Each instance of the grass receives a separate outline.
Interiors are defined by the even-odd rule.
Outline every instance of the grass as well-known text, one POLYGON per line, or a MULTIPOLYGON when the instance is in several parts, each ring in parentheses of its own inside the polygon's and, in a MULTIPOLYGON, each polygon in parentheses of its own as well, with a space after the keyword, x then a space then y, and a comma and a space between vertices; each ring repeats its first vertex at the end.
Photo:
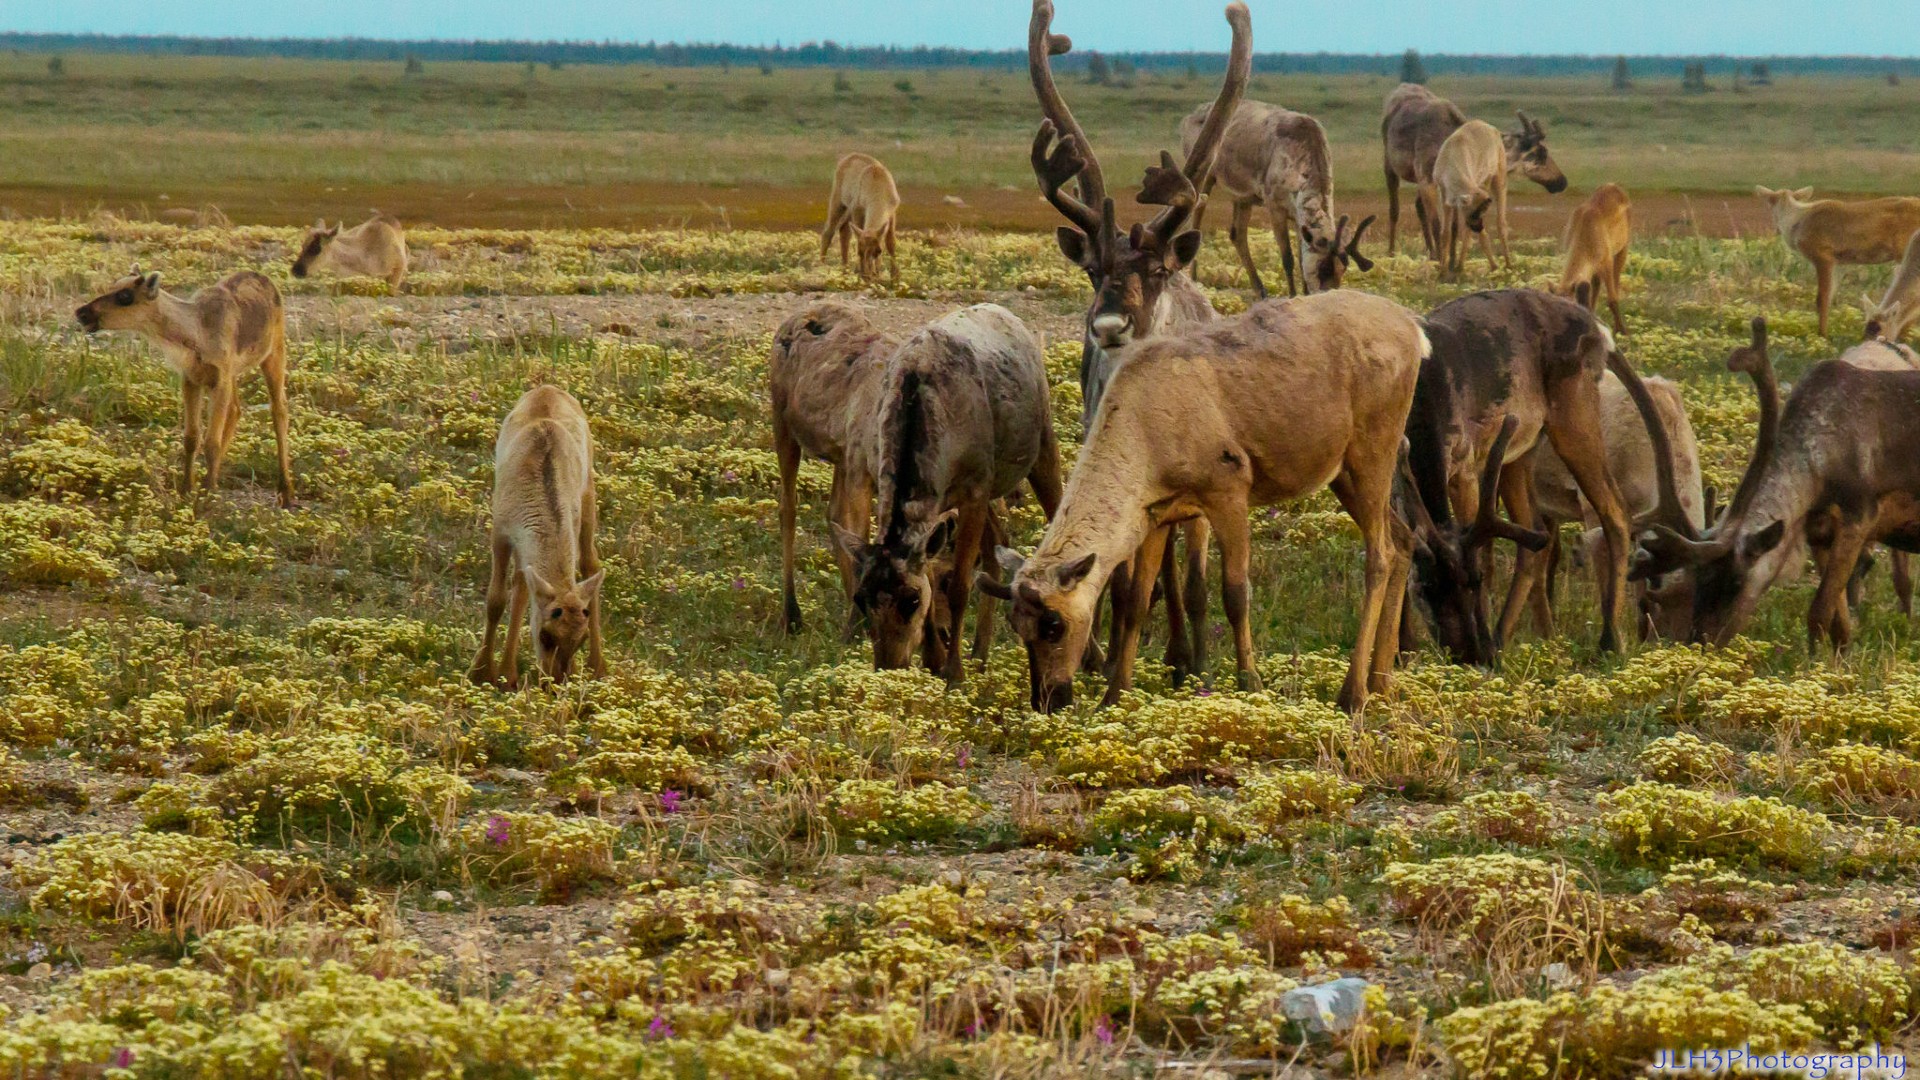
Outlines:
MULTIPOLYGON (((64 76, 49 76, 42 56, 0 56, 0 85, 11 105, 0 121, 0 203, 27 213, 83 212, 95 205, 160 210, 217 203, 237 221, 299 224, 320 213, 357 215, 372 203, 409 220, 502 227, 683 222, 789 226, 813 221, 835 158, 854 148, 879 153, 903 184, 909 222, 1045 228, 1051 224, 1024 163, 1038 114, 1024 72, 916 71, 906 92, 894 72, 849 72, 840 91, 833 71, 577 66, 528 74, 517 64, 442 63, 409 77, 398 63, 92 55, 68 56, 64 76)), ((1915 158, 1906 129, 1920 86, 1861 79, 1782 77, 1775 86, 1688 96, 1664 82, 1615 93, 1600 79, 1456 77, 1433 84, 1469 112, 1504 125, 1518 106, 1544 122, 1577 191, 1614 179, 1637 193, 1745 196, 1756 182, 1875 194, 1908 192, 1915 158)), ((1177 121, 1218 87, 1172 72, 1143 74, 1133 86, 1068 85, 1067 92, 1117 185, 1130 184, 1160 148, 1177 149, 1177 121)), ((1392 83, 1383 76, 1260 75, 1247 95, 1312 113, 1328 128, 1339 190, 1373 200, 1380 190, 1379 104, 1392 83)))
MULTIPOLYGON (((2 221, 0 228, 0 783, 72 783, 98 813, 60 802, 3 808, 25 837, 0 885, 0 972, 52 964, 51 979, 9 985, 0 1072, 92 1071, 128 1052, 134 1074, 269 1076, 375 1060, 391 1075, 762 1075, 1135 1076, 1164 1061, 1291 1060, 1303 1035, 1281 1008, 1287 990, 1340 973, 1374 982, 1367 1023, 1336 1045, 1353 1063, 1439 1077, 1489 1040, 1543 1049, 1540 1075, 1606 1076, 1607 1031, 1631 1030, 1630 1051, 1712 1037, 1831 1044, 1847 1036, 1780 988, 1842 986, 1851 967, 1818 950, 1782 950, 1743 965, 1703 952, 1714 935, 1744 947, 1885 937, 1920 881, 1911 771, 1920 743, 1915 634, 1875 575, 1851 655, 1807 655, 1801 624, 1812 583, 1775 590, 1745 642, 1716 653, 1649 644, 1601 657, 1586 574, 1559 590, 1560 640, 1515 643, 1496 672, 1459 669, 1424 651, 1358 721, 1332 710, 1361 583, 1354 533, 1324 494, 1257 517, 1252 615, 1267 693, 1232 694, 1230 650, 1216 645, 1213 694, 1176 693, 1151 658, 1121 706, 1044 718, 1027 712, 1024 661, 1008 637, 958 692, 919 672, 878 673, 836 632, 846 605, 822 534, 827 472, 801 472, 801 634, 783 634, 764 369, 770 331, 798 294, 859 289, 801 233, 419 229, 422 265, 413 294, 286 276, 295 229, 2 221), (611 679, 500 695, 463 680, 480 623, 491 438, 518 394, 543 379, 572 389, 595 421, 611 679), (144 345, 71 328, 73 300, 135 258, 184 284, 257 265, 289 292, 297 512, 272 507, 272 442, 252 385, 223 490, 196 507, 173 496, 179 401, 172 376, 144 345), (1701 774, 1666 766, 1683 731, 1721 750, 1701 774), (1660 1010, 1711 983, 1719 1028, 1660 1010), (1541 970, 1563 962, 1575 986, 1559 997, 1541 970)), ((1627 357, 1682 384, 1709 478, 1729 491, 1755 433, 1752 390, 1722 366, 1753 314, 1767 314, 1784 380, 1859 336, 1859 312, 1837 311, 1831 339, 1814 334, 1808 283, 1777 240, 1642 237, 1629 264, 1627 357)), ((858 298, 900 325, 965 302, 1002 301, 1046 333, 1058 426, 1070 455, 1080 439, 1074 335, 1086 287, 1044 236, 948 232, 906 237, 902 286, 858 298)), ((1544 283, 1557 259, 1537 238, 1520 243, 1514 273, 1452 285, 1404 255, 1349 281, 1424 310, 1474 287, 1544 283)), ((1901 1032, 1919 973, 1905 956, 1874 959, 1874 1032, 1901 1032)), ((1216 236, 1199 273, 1222 311, 1246 304, 1237 267, 1216 236)), ((1042 525, 1030 499, 1010 516, 1022 547, 1042 525)))

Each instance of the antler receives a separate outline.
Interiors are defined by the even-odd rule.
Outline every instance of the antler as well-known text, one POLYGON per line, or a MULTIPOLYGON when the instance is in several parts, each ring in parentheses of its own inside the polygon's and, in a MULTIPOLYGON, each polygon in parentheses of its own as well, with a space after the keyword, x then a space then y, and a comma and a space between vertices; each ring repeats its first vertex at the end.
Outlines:
POLYGON ((1073 47, 1070 38, 1049 31, 1054 11, 1050 0, 1034 0, 1029 31, 1029 72, 1044 118, 1033 147, 1032 163, 1047 199, 1081 230, 1097 240, 1102 218, 1091 208, 1101 206, 1106 199, 1103 173, 1086 135, 1062 97, 1051 73, 1050 56, 1067 54, 1073 47), (1077 200, 1061 191, 1062 186, 1077 175, 1079 179, 1079 196, 1077 200), (1047 153, 1057 133, 1060 145, 1047 153))
POLYGON ((1250 13, 1242 0, 1235 0, 1225 8, 1225 16, 1232 29, 1232 43, 1223 84, 1182 167, 1176 173, 1171 155, 1163 151, 1159 167, 1148 169, 1138 202, 1166 207, 1136 235, 1136 248, 1141 240, 1160 247, 1180 232, 1200 201, 1196 193, 1207 187, 1213 160, 1226 129, 1242 97, 1250 75, 1252 51, 1250 13))
POLYGON ((1376 215, 1368 215, 1348 234, 1349 216, 1343 215, 1339 218, 1333 245, 1336 255, 1342 255, 1364 272, 1373 269, 1374 263, 1360 252, 1359 247, 1360 238, 1368 227, 1376 220, 1376 215))
POLYGON ((1766 471, 1776 453, 1780 413, 1778 385, 1768 352, 1767 323, 1765 317, 1755 317, 1751 322, 1752 339, 1749 346, 1735 351, 1728 359, 1728 370, 1745 371, 1754 382, 1760 406, 1759 429, 1754 453, 1732 497, 1725 520, 1736 521, 1743 515, 1754 494, 1760 478, 1766 471))
POLYGON ((1480 503, 1475 520, 1466 537, 1465 547, 1471 549, 1499 538, 1510 540, 1534 551, 1543 550, 1551 540, 1546 533, 1525 527, 1500 517, 1498 513, 1498 489, 1506 448, 1518 425, 1518 419, 1509 413, 1495 438, 1483 467, 1480 486, 1480 503))
POLYGON ((1653 453, 1657 493, 1657 505, 1654 518, 1686 539, 1699 539, 1699 533, 1680 502, 1673 464, 1672 444, 1663 419, 1643 381, 1616 349, 1608 349, 1607 366, 1621 382, 1632 400, 1648 433, 1653 453))

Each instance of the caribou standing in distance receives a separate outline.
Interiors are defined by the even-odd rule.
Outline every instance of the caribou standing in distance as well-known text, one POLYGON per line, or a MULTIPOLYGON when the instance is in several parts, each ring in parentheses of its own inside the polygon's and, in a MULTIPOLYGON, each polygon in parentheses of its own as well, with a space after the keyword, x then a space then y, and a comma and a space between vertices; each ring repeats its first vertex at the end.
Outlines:
POLYGON ((1599 521, 1607 554, 1601 572, 1602 649, 1617 650, 1619 618, 1625 595, 1629 550, 1628 519, 1619 488, 1609 471, 1599 386, 1603 370, 1612 370, 1633 395, 1656 447, 1670 459, 1671 451, 1637 376, 1619 355, 1609 332, 1587 310, 1570 301, 1528 289, 1474 293, 1436 308, 1423 322, 1432 344, 1406 426, 1409 464, 1419 507, 1413 507, 1415 583, 1410 595, 1424 608, 1436 637, 1458 663, 1487 664, 1510 635, 1527 602, 1526 588, 1549 538, 1532 527, 1538 519, 1533 501, 1532 453, 1545 436, 1599 521), (1492 540, 1511 539, 1520 545, 1514 580, 1496 631, 1487 627, 1486 573, 1492 540), (1482 489, 1494 482, 1512 520, 1503 522, 1493 511, 1493 494, 1482 489), (1505 440, 1500 437, 1508 421, 1515 425, 1505 440))
MULTIPOLYGON (((1088 275, 1095 295, 1086 312, 1080 379, 1088 431, 1123 348, 1139 338, 1212 322, 1216 318, 1209 299, 1187 272, 1200 246, 1201 234, 1187 227, 1198 215, 1214 159, 1250 76, 1252 51, 1250 17, 1243 3, 1230 3, 1225 13, 1233 34, 1227 68, 1218 96, 1178 167, 1164 151, 1159 166, 1148 168, 1138 202, 1163 208, 1150 220, 1122 233, 1116 223, 1114 202, 1106 193, 1103 171, 1088 138, 1061 95, 1051 72, 1050 57, 1071 51, 1071 39, 1051 32, 1053 8, 1049 0, 1035 0, 1029 27, 1029 74, 1044 117, 1031 149, 1031 164, 1044 196, 1070 223, 1055 234, 1062 253, 1088 275), (1066 189, 1070 181, 1078 187, 1078 196, 1066 189)), ((1170 622, 1167 661, 1179 683, 1189 673, 1206 671, 1205 597, 1208 539, 1205 520, 1196 518, 1183 530, 1187 549, 1184 588, 1170 562, 1161 577, 1170 622)), ((1113 652, 1125 631, 1120 616, 1132 606, 1126 594, 1134 575, 1113 575, 1113 652)))
MULTIPOLYGON (((1533 466, 1534 502, 1550 541, 1546 559, 1535 563, 1540 576, 1527 586, 1537 634, 1546 639, 1553 635, 1551 597, 1560 555, 1559 525, 1570 521, 1586 525, 1581 547, 1590 565, 1603 574, 1607 572, 1603 535, 1589 503, 1581 495, 1577 480, 1550 444, 1538 447, 1533 466)), ((1641 410, 1617 375, 1611 370, 1603 374, 1600 390, 1601 420, 1609 473, 1613 476, 1635 528, 1658 522, 1661 508, 1655 444, 1641 410)), ((1675 479, 1680 516, 1694 529, 1703 528, 1710 512, 1709 494, 1703 486, 1697 443, 1679 387, 1665 378, 1649 377, 1642 380, 1670 444, 1667 453, 1675 479)), ((1685 641, 1693 604, 1686 575, 1672 574, 1662 579, 1631 582, 1630 588, 1639 614, 1640 637, 1685 641)))
POLYGON ((1815 366, 1795 387, 1783 411, 1768 351, 1766 320, 1754 319, 1751 342, 1729 355, 1728 369, 1750 374, 1760 401, 1760 427, 1754 451, 1728 508, 1711 527, 1700 533, 1661 524, 1642 534, 1633 572, 1636 577, 1684 571, 1692 578, 1694 605, 1690 638, 1722 645, 1744 629, 1765 590, 1796 575, 1810 549, 1821 579, 1807 615, 1810 648, 1826 639, 1839 651, 1851 642, 1852 628, 1846 593, 1865 546, 1877 540, 1908 552, 1920 549, 1920 430, 1911 421, 1920 406, 1920 376, 1907 349, 1871 342, 1815 366))
POLYGON ((1498 269, 1484 216, 1491 206, 1495 210, 1502 258, 1510 271, 1511 267, 1507 211, 1507 171, 1501 134, 1491 125, 1479 120, 1469 120, 1447 137, 1435 159, 1433 170, 1433 201, 1438 208, 1440 261, 1448 278, 1460 274, 1470 231, 1478 234, 1491 271, 1498 269))
MULTIPOLYGON (((1350 263, 1365 271, 1373 265, 1359 250, 1360 237, 1375 218, 1369 216, 1353 227, 1349 218, 1334 219, 1331 159, 1325 131, 1315 118, 1258 101, 1244 100, 1231 117, 1202 195, 1207 195, 1218 182, 1233 196, 1233 215, 1228 234, 1258 296, 1268 296, 1249 249, 1249 229, 1254 208, 1265 206, 1274 229, 1290 296, 1300 291, 1311 293, 1338 288, 1350 263), (1294 243, 1297 227, 1301 284, 1296 289, 1294 243)), ((1191 156, 1212 112, 1212 105, 1201 105, 1180 122, 1183 152, 1191 156)), ((1204 207, 1194 215, 1193 229, 1199 231, 1204 207)))
MULTIPOLYGON (((780 476, 779 492, 784 616, 787 632, 796 634, 803 624, 794 581, 798 469, 804 455, 825 461, 833 467, 828 510, 829 525, 865 539, 871 518, 874 483, 872 418, 878 414, 888 360, 901 341, 879 330, 863 312, 839 301, 823 300, 808 305, 785 320, 776 332, 768 366, 774 443, 780 476)), ((839 543, 833 545, 846 596, 854 596, 855 562, 839 543)), ((858 616, 850 612, 845 631, 850 640, 859 628, 858 616)))
MULTIPOLYGON (((1433 204, 1434 163, 1441 146, 1467 118, 1453 103, 1416 84, 1402 83, 1386 97, 1381 126, 1385 177, 1389 206, 1388 229, 1389 255, 1397 250, 1400 184, 1415 184, 1415 206, 1429 258, 1440 259, 1437 209, 1433 204)), ((1567 179, 1549 155, 1544 128, 1522 112, 1517 112, 1520 129, 1503 135, 1508 172, 1519 172, 1553 194, 1565 190, 1567 179)))
POLYGON ((856 152, 844 155, 837 163, 830 192, 828 221, 822 231, 820 254, 824 261, 834 238, 838 238, 842 268, 847 267, 850 236, 856 241, 858 275, 869 282, 879 276, 879 261, 883 246, 888 259, 891 279, 897 285, 899 278, 896 254, 896 218, 900 200, 893 177, 886 167, 870 155, 856 152))
POLYGON ((408 253, 401 222, 376 209, 370 219, 351 229, 344 229, 344 221, 328 227, 324 219, 319 219, 308 233, 291 269, 292 277, 305 279, 314 271, 329 270, 341 276, 365 276, 385 279, 394 293, 400 291, 409 267, 408 253))
POLYGON ((76 311, 76 319, 89 335, 103 330, 133 332, 153 342, 182 379, 184 449, 179 493, 185 498, 193 493, 193 460, 204 444, 205 466, 202 491, 215 490, 242 411, 239 382, 258 369, 267 385, 279 466, 281 507, 294 505, 286 382, 288 366, 283 298, 270 279, 254 271, 239 271, 185 299, 162 290, 159 272, 143 273, 137 268, 76 311), (202 438, 203 410, 210 426, 202 438))
POLYGON ((1788 248, 1806 258, 1815 268, 1817 283, 1816 303, 1819 332, 1825 336, 1834 286, 1835 266, 1886 263, 1901 258, 1915 232, 1920 230, 1920 197, 1889 197, 1850 202, 1829 199, 1813 201, 1811 186, 1790 191, 1755 186, 1755 194, 1767 203, 1779 234, 1788 248))
POLYGON ((529 618, 541 673, 556 682, 566 682, 581 643, 588 645, 587 671, 596 679, 607 673, 601 643, 601 587, 605 576, 596 547, 597 515, 588 417, 577 399, 555 385, 541 385, 526 392, 505 419, 497 438, 490 538, 491 565, 483 642, 468 675, 474 684, 515 689, 519 680, 517 662, 522 618, 529 618), (512 606, 503 658, 496 667, 494 642, 511 593, 512 606))
POLYGON ((1558 295, 1574 298, 1590 310, 1595 310, 1603 287, 1610 310, 1613 331, 1617 336, 1625 332, 1619 305, 1621 282, 1630 240, 1630 201, 1625 190, 1615 183, 1602 184, 1571 215, 1563 240, 1567 260, 1560 280, 1552 290, 1558 295))
POLYGON ((1071 704, 1073 675, 1092 627, 1094 606, 1109 577, 1129 565, 1134 577, 1122 643, 1103 702, 1110 704, 1130 686, 1139 633, 1150 603, 1152 577, 1173 526, 1197 515, 1208 519, 1222 547, 1224 605, 1235 643, 1239 686, 1259 688, 1250 622, 1250 510, 1330 488, 1359 528, 1365 548, 1365 597, 1340 706, 1358 712, 1372 692, 1385 690, 1394 660, 1410 538, 1390 507, 1401 437, 1428 342, 1414 313, 1383 297, 1343 289, 1292 300, 1260 302, 1241 315, 1136 342, 1112 377, 1061 504, 1032 556, 1021 563, 1010 588, 982 580, 980 586, 1012 600, 1010 621, 1028 649, 1032 706, 1046 712, 1071 704))
MULTIPOLYGON (((1003 307, 984 303, 955 312, 915 332, 889 359, 872 424, 878 516, 875 542, 835 525, 835 542, 856 565, 854 604, 866 615, 877 669, 906 668, 918 648, 929 670, 942 672, 950 684, 962 681, 961 641, 967 598, 994 502, 1028 482, 1050 521, 1061 498, 1060 467, 1042 345, 1027 327, 1003 307), (932 625, 934 558, 951 550, 944 625, 932 625)), ((993 619, 990 591, 979 613, 983 625, 993 619)), ((983 629, 981 648, 991 639, 983 629)))

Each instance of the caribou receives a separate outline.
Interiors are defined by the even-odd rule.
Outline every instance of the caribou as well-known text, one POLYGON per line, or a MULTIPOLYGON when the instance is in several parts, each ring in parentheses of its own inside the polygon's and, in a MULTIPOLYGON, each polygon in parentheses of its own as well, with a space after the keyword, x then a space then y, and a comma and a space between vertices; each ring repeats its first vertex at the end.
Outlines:
MULTIPOLYGON (((1054 11, 1050 0, 1034 0, 1028 38, 1029 73, 1043 117, 1031 149, 1030 162, 1045 199, 1069 222, 1055 233, 1062 254, 1086 273, 1095 293, 1085 315, 1080 378, 1085 429, 1089 430, 1124 347, 1138 338, 1208 324, 1216 318, 1209 298, 1187 272, 1200 247, 1201 233, 1187 227, 1198 219, 1217 153, 1251 74, 1251 16, 1239 1, 1225 8, 1233 40, 1221 88, 1203 123, 1186 141, 1184 161, 1178 164, 1163 151, 1158 166, 1148 168, 1138 202, 1162 208, 1149 220, 1123 232, 1117 226, 1114 200, 1106 194, 1103 170, 1086 134, 1067 105, 1053 77, 1050 58, 1071 51, 1071 39, 1050 32, 1054 11)), ((1174 571, 1170 557, 1161 577, 1170 622, 1167 661, 1177 680, 1206 669, 1205 612, 1208 538, 1206 522, 1196 517, 1183 531, 1187 550, 1185 584, 1174 571)), ((1113 575, 1111 652, 1118 651, 1133 574, 1113 575)))
POLYGON ((1850 202, 1829 199, 1814 201, 1811 186, 1790 191, 1757 186, 1754 193, 1766 203, 1784 244, 1814 265, 1817 285, 1816 304, 1819 333, 1826 334, 1836 266, 1887 263, 1901 258, 1915 232, 1920 230, 1920 197, 1889 197, 1850 202))
POLYGON ((1433 201, 1438 208, 1441 261, 1445 274, 1451 278, 1461 272, 1468 231, 1478 233, 1491 271, 1498 269, 1484 216, 1490 207, 1495 209, 1502 257, 1509 271, 1512 265, 1507 220, 1507 174, 1504 147, 1497 129, 1481 120, 1468 120, 1447 137, 1433 162, 1433 201))
MULTIPOLYGON (((1247 245, 1253 209, 1264 205, 1272 222, 1287 281, 1288 296, 1338 288, 1350 263, 1367 272, 1374 264, 1359 251, 1360 237, 1375 219, 1370 215, 1354 227, 1348 217, 1334 218, 1331 158, 1325 131, 1315 118, 1262 102, 1243 100, 1227 126, 1203 196, 1218 182, 1234 197, 1229 236, 1257 294, 1263 298, 1268 294, 1247 245), (1296 289, 1294 244, 1298 230, 1300 285, 1296 289)), ((1213 107, 1202 104, 1180 122, 1184 152, 1191 156, 1213 107)), ((1200 229, 1201 212, 1196 210, 1193 228, 1200 229)))
POLYGON ((314 271, 329 270, 343 276, 365 276, 385 279, 395 293, 401 289, 410 264, 402 226, 398 220, 375 209, 372 218, 350 229, 345 229, 343 220, 330 227, 320 218, 305 237, 301 250, 291 268, 292 277, 305 279, 314 271))
POLYGON ((847 267, 850 236, 857 241, 857 272, 862 279, 870 281, 878 277, 880 256, 883 246, 888 259, 891 279, 897 285, 899 278, 896 254, 896 217, 900 199, 893 177, 886 167, 870 155, 856 152, 844 155, 837 163, 830 192, 828 220, 821 234, 820 256, 824 260, 834 239, 838 238, 842 268, 847 267))
POLYGON ((1617 336, 1625 332, 1619 305, 1621 282, 1630 240, 1630 201, 1625 190, 1615 183, 1602 184, 1571 215, 1563 240, 1567 260, 1554 293, 1575 299, 1590 310, 1595 310, 1602 288, 1609 306, 1613 331, 1617 336))
MULTIPOLYGON (((1400 185, 1404 182, 1416 185, 1415 206, 1429 258, 1440 259, 1437 207, 1433 205, 1434 164, 1442 145, 1467 119, 1458 107, 1419 84, 1402 83, 1386 97, 1381 124, 1385 180, 1389 203, 1388 254, 1397 251, 1400 185)), ((1502 136, 1509 172, 1518 172, 1542 186, 1548 193, 1558 193, 1567 187, 1566 178, 1549 154, 1544 128, 1522 111, 1516 113, 1521 127, 1502 136)))
MULTIPOLYGON (((872 542, 836 524, 835 542, 856 566, 854 603, 867 619, 877 669, 903 668, 919 650, 929 670, 942 672, 950 684, 962 681, 961 638, 967 599, 984 537, 992 531, 993 503, 1028 482, 1050 521, 1061 498, 1060 466, 1042 345, 1021 321, 1001 306, 985 304, 959 310, 917 331, 889 357, 872 425, 877 511, 876 539, 872 542), (933 582, 942 575, 948 580, 942 625, 931 625, 933 582), (929 570, 931 560, 946 552, 950 566, 944 575, 929 570)), ((983 600, 980 620, 990 623, 994 609, 983 600)))
POLYGON ((76 319, 89 335, 101 331, 128 331, 154 342, 182 379, 184 447, 179 493, 186 498, 193 493, 193 460, 202 447, 203 404, 209 426, 204 439, 205 472, 202 491, 217 490, 223 463, 242 413, 239 382, 258 369, 267 385, 278 459, 281 507, 294 505, 286 382, 288 366, 282 296, 271 280, 255 271, 240 271, 184 299, 162 289, 159 272, 143 273, 137 268, 76 311, 76 319))
POLYGON ((522 618, 528 618, 540 672, 557 683, 567 681, 581 643, 588 645, 588 673, 597 678, 606 674, 601 637, 601 588, 605 578, 596 547, 597 516, 592 463, 592 442, 587 415, 577 399, 557 386, 541 385, 526 392, 504 419, 496 444, 485 634, 468 676, 476 685, 514 689, 519 683, 517 662, 522 618), (512 602, 504 654, 496 666, 495 641, 510 593, 512 602))
POLYGON ((1751 341, 1728 356, 1727 367, 1750 375, 1760 400, 1760 428, 1753 453, 1727 509, 1706 531, 1693 532, 1662 523, 1642 534, 1635 558, 1635 577, 1681 572, 1691 575, 1694 599, 1691 638, 1722 645, 1745 627, 1766 589, 1796 573, 1810 550, 1821 579, 1806 616, 1810 649, 1824 641, 1843 651, 1853 639, 1846 592, 1866 546, 1877 541, 1906 552, 1920 550, 1920 430, 1911 421, 1920 406, 1920 376, 1905 349, 1872 341, 1815 366, 1793 389, 1783 409, 1768 350, 1766 319, 1753 320, 1751 341))

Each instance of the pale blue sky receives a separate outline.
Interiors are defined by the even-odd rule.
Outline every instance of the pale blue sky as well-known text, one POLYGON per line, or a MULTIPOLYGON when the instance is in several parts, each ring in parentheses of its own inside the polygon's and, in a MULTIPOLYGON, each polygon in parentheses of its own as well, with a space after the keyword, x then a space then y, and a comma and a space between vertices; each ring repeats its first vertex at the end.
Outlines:
MULTIPOLYGON (((521 0, 308 0, 304 3, 219 0, 0 0, 0 30, 246 36, 722 41, 745 44, 833 39, 845 44, 949 45, 973 48, 1020 47, 1030 0, 551 0, 541 4, 521 0)), ((1410 46, 1431 52, 1639 54, 1920 55, 1920 27, 1912 0, 1795 0, 1615 0, 1600 4, 1506 0, 1377 0, 1328 4, 1251 0, 1258 51, 1395 52, 1410 46)), ((1110 50, 1223 50, 1225 33, 1218 0, 1056 0, 1058 27, 1083 47, 1110 50)))

